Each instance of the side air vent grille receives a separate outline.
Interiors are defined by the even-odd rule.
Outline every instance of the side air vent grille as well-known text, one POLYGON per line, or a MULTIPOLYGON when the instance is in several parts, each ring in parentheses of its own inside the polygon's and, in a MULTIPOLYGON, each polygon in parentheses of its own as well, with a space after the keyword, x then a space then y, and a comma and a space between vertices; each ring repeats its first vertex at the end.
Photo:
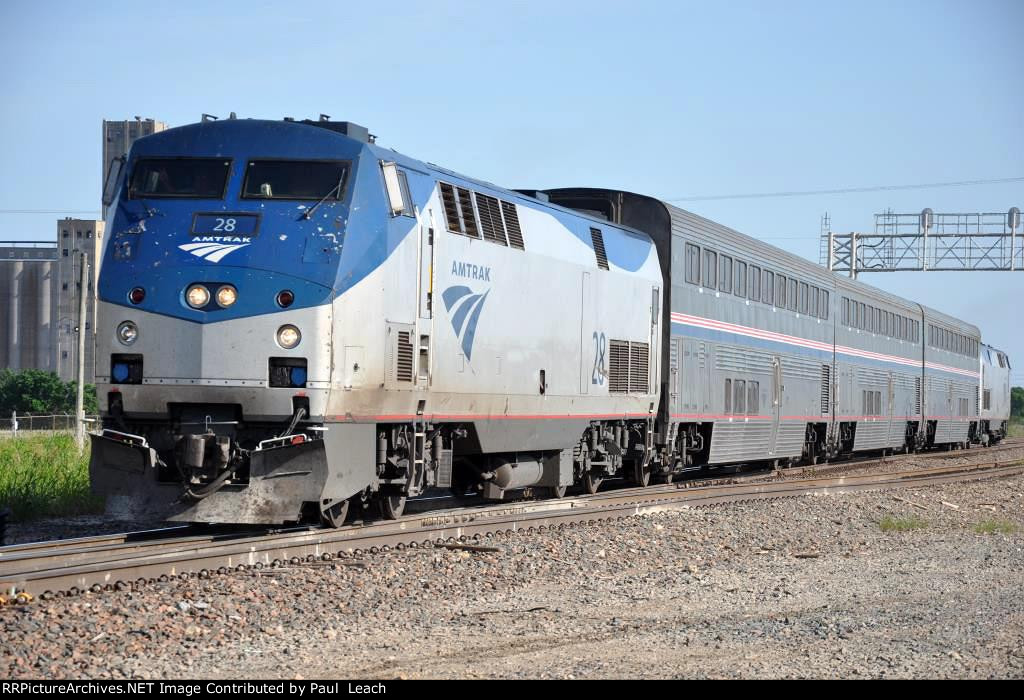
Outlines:
POLYGON ((821 414, 824 416, 830 413, 831 366, 822 364, 821 373, 821 387, 820 391, 821 405, 821 414))
POLYGON ((632 343, 628 341, 616 340, 609 340, 609 358, 608 367, 609 393, 649 393, 649 345, 645 343, 632 343))
POLYGON ((630 348, 629 391, 639 393, 648 393, 649 389, 649 345, 645 343, 631 343, 630 348))
POLYGON ((516 204, 503 201, 501 202, 509 243, 512 247, 521 250, 525 250, 523 236, 518 217, 516 204))
POLYGON ((503 245, 507 245, 501 213, 497 199, 493 197, 479 193, 474 193, 480 220, 480 226, 485 240, 503 245))
MULTIPOLYGON (((516 204, 488 195, 444 182, 439 182, 439 191, 449 231, 478 239, 482 237, 489 242, 522 250, 526 249, 516 204)), ((604 268, 608 269, 606 259, 604 268)), ((602 242, 602 256, 604 255, 602 242)))
POLYGON ((922 398, 921 377, 915 377, 915 415, 921 415, 922 398))
POLYGON ((590 231, 598 266, 600 269, 609 270, 609 266, 603 239, 603 235, 601 230, 596 228, 591 228, 590 231))
POLYGON ((470 191, 462 188, 456 188, 463 226, 462 232, 471 237, 476 238, 480 238, 470 191))
POLYGON ((610 340, 609 345, 609 362, 608 369, 609 393, 627 393, 629 388, 629 345, 628 341, 610 340))
POLYGON ((447 226, 450 231, 462 232, 462 228, 461 224, 453 186, 446 183, 440 183, 441 198, 445 211, 447 226))
POLYGON ((412 382, 414 375, 413 369, 414 349, 413 344, 411 339, 412 333, 408 331, 399 331, 397 341, 396 354, 396 380, 406 382, 412 382))

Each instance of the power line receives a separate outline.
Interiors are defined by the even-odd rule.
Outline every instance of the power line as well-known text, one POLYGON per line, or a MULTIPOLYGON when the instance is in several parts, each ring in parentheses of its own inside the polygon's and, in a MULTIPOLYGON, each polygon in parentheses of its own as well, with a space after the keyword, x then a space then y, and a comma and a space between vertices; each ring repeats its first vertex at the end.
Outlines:
MULTIPOLYGON (((705 201, 737 199, 774 198, 837 194, 864 193, 882 191, 892 191, 935 188, 1000 184, 1024 182, 1024 176, 1014 177, 948 182, 874 186, 816 190, 786 191, 762 193, 752 193, 717 195, 688 196, 662 199, 669 202, 705 201)), ((33 209, 0 209, 0 214, 98 214, 100 210, 55 210, 33 209)))
POLYGON ((950 182, 931 183, 900 185, 884 185, 865 187, 854 187, 834 189, 778 192, 696 196, 670 198, 663 200, 670 202, 704 201, 740 199, 776 198, 830 194, 843 194, 935 188, 1000 184, 1024 181, 1024 176, 1016 177, 950 182))

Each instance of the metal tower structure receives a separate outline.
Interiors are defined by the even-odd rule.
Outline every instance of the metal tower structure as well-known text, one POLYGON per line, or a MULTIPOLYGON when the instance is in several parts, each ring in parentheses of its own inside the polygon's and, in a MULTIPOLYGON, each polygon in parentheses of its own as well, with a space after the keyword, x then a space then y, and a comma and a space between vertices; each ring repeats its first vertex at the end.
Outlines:
POLYGON ((891 211, 875 215, 874 233, 833 233, 826 217, 822 222, 820 262, 836 272, 846 272, 855 278, 861 272, 930 271, 1024 271, 1024 232, 1020 210, 1015 206, 1006 213, 935 213, 926 208, 919 214, 898 214, 891 211))

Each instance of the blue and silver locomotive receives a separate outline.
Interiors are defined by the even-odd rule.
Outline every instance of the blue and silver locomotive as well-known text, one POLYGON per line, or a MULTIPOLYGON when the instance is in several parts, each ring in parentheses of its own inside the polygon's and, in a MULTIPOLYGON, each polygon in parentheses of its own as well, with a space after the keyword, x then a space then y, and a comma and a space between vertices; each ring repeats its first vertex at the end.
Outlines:
POLYGON ((525 488, 558 496, 576 481, 595 489, 604 477, 629 471, 644 477, 658 397, 662 274, 653 241, 643 233, 428 165, 376 146, 365 128, 342 122, 223 120, 175 128, 140 140, 133 146, 120 178, 99 280, 97 386, 103 415, 103 431, 93 436, 91 479, 112 510, 200 522, 279 523, 317 517, 332 525, 343 521, 350 501, 376 506, 387 518, 401 514, 406 500, 433 486, 475 490, 494 500, 525 488))
POLYGON ((99 279, 96 374, 104 425, 93 437, 91 480, 112 511, 185 521, 273 524, 315 519, 338 526, 354 503, 396 518, 410 499, 435 486, 498 500, 526 493, 557 498, 574 484, 593 492, 610 476, 642 485, 698 469, 746 462, 807 463, 844 454, 982 443, 1001 437, 1004 426, 982 401, 977 327, 853 280, 838 277, 807 261, 651 197, 606 189, 505 190, 378 147, 366 129, 347 122, 233 120, 199 122, 136 141, 112 189, 111 220, 99 279))

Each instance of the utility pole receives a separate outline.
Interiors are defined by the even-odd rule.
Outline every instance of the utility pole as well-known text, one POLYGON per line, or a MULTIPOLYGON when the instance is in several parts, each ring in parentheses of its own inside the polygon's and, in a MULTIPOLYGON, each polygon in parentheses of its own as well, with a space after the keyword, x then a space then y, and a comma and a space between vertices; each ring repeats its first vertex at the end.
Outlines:
POLYGON ((76 444, 80 453, 84 450, 85 434, 84 393, 85 361, 85 338, 86 332, 88 261, 86 254, 82 251, 80 267, 80 284, 79 293, 80 297, 78 327, 77 378, 76 411, 76 444))

